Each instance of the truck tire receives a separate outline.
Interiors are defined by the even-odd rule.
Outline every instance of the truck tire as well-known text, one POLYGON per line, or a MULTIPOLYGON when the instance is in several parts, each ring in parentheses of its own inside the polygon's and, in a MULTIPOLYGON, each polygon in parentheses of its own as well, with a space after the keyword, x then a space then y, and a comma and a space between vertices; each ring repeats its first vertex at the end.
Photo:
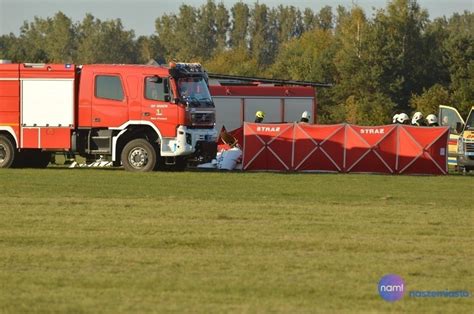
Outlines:
POLYGON ((153 171, 155 167, 157 160, 157 153, 155 147, 145 139, 135 139, 126 144, 123 149, 121 155, 121 160, 124 168, 128 171, 140 172, 144 172, 153 171))
POLYGON ((0 135, 0 168, 10 168, 12 165, 15 159, 16 154, 16 150, 13 144, 9 138, 3 135, 0 135))

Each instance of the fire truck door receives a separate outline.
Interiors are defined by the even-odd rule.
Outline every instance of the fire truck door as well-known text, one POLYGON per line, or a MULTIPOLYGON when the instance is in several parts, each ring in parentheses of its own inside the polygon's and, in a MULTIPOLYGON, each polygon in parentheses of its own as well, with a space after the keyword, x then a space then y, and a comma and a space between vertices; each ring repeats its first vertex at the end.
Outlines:
POLYGON ((159 128, 162 135, 167 137, 176 135, 176 126, 178 122, 178 116, 177 105, 170 102, 170 91, 168 78, 163 78, 156 76, 145 77, 144 92, 144 99, 142 103, 142 119, 153 123, 159 128))
POLYGON ((120 75, 106 74, 96 74, 94 80, 94 93, 92 101, 91 124, 94 127, 117 127, 125 123, 129 120, 129 112, 127 100, 123 82, 120 75))
POLYGON ((448 126, 450 130, 450 134, 448 144, 448 148, 449 154, 448 163, 452 165, 456 165, 457 149, 457 144, 460 133, 456 128, 457 123, 464 124, 464 121, 459 113, 455 108, 447 106, 441 105, 439 107, 439 116, 438 114, 439 121, 439 125, 444 126, 448 126))

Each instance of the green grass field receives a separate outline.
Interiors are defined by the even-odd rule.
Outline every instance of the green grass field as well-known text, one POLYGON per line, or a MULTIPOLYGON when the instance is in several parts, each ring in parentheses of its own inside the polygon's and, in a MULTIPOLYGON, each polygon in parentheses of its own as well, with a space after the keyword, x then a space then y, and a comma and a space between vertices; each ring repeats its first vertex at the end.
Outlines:
POLYGON ((473 294, 474 176, 423 177, 364 175, 186 172, 130 173, 120 170, 76 169, 14 170, 2 169, 0 173, 1 184, 0 221, 0 313, 36 312, 106 313, 185 312, 201 313, 244 312, 283 312, 294 313, 317 312, 406 312, 473 313, 474 298, 405 298, 393 303, 386 302, 378 295, 377 283, 384 274, 395 273, 405 278, 406 290, 468 290, 473 294))

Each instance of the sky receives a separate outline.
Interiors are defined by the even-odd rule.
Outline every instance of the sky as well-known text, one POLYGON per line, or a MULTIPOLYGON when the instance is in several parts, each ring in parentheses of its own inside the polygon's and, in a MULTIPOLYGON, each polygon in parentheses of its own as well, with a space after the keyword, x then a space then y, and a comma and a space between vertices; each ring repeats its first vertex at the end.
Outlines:
MULTIPOLYGON (((20 27, 24 21, 32 21, 35 16, 44 18, 53 16, 57 11, 61 11, 74 21, 81 21, 87 12, 102 20, 120 18, 125 28, 135 30, 136 35, 150 35, 154 33, 154 23, 157 17, 165 13, 172 13, 177 12, 180 5, 184 3, 197 7, 203 5, 207 0, 189 0, 183 1, 177 0, 166 1, 160 0, 52 0, 0 0, 0 35, 7 34, 11 32, 18 36, 20 27)), ((350 9, 353 3, 362 7, 369 17, 374 12, 373 8, 385 8, 388 0, 319 0, 315 1, 305 0, 260 0, 259 3, 263 3, 270 7, 275 7, 281 4, 295 6, 301 9, 308 7, 316 12, 326 5, 336 8, 340 4, 350 9)), ((421 7, 427 9, 431 19, 445 15, 449 17, 453 12, 474 11, 474 0, 417 0, 421 7)), ((226 6, 229 10, 237 0, 222 0, 226 6)), ((240 0, 251 5, 257 0, 240 0)), ((217 4, 220 0, 215 0, 217 4)))

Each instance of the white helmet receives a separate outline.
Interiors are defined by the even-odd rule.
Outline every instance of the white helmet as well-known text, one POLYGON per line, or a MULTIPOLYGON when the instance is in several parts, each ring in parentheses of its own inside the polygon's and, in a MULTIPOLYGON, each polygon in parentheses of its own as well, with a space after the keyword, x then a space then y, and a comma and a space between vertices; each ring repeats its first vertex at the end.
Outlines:
POLYGON ((392 123, 394 124, 397 123, 397 119, 399 115, 400 114, 395 114, 392 119, 392 123))
POLYGON ((409 121, 409 116, 405 113, 400 113, 397 118, 397 123, 403 124, 407 124, 409 121))
POLYGON ((436 116, 437 115, 431 114, 429 114, 426 118, 427 124, 430 126, 436 125, 438 124, 438 120, 436 116))
POLYGON ((423 118, 424 118, 422 113, 420 112, 416 112, 413 116, 411 121, 412 125, 416 125, 418 123, 422 122, 423 118))
POLYGON ((309 123, 310 121, 309 122, 310 117, 310 113, 308 111, 304 111, 302 114, 300 121, 302 123, 309 123))

